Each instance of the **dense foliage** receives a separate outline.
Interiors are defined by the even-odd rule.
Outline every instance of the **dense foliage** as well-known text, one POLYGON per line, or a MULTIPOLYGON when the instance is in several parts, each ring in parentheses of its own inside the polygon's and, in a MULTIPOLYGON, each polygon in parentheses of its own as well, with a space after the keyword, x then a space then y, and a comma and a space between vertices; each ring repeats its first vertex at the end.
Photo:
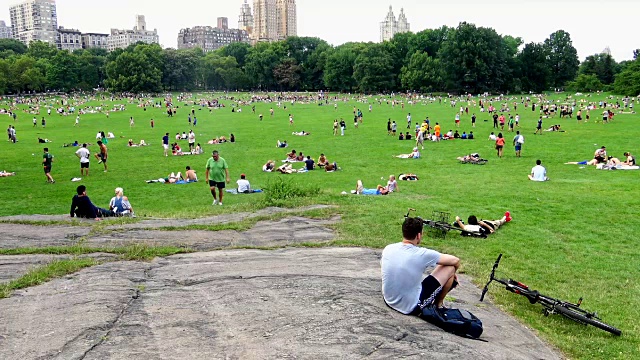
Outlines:
POLYGON ((443 91, 455 93, 512 92, 536 92, 567 87, 574 91, 614 90, 629 95, 638 95, 637 80, 640 75, 636 49, 633 61, 618 63, 608 54, 590 55, 581 65, 569 34, 562 30, 554 32, 544 42, 523 44, 522 39, 498 34, 495 30, 462 22, 457 28, 442 27, 419 32, 398 34, 390 41, 379 43, 349 43, 334 47, 319 38, 293 37, 274 43, 260 43, 253 47, 247 44, 235 43, 213 52, 205 53, 199 49, 181 50, 163 49, 158 45, 139 44, 109 53, 99 49, 60 51, 44 43, 34 42, 27 47, 16 40, 0 39, 0 93, 87 90, 104 86, 113 91, 149 92, 195 90, 327 90, 344 92, 443 91))

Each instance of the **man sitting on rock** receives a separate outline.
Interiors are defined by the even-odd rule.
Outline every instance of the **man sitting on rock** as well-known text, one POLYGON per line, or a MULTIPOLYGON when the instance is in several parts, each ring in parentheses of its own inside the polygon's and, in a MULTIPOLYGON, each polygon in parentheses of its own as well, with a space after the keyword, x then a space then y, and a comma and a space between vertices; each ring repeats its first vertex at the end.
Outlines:
POLYGON ((444 254, 419 246, 423 238, 423 224, 421 220, 416 218, 406 218, 402 226, 403 238, 402 242, 389 245, 383 250, 381 259, 382 277, 382 289, 384 300, 388 306, 403 314, 420 316, 424 307, 435 305, 439 308, 443 307, 445 296, 458 284, 456 272, 460 265, 459 259, 455 256, 444 254), (430 275, 423 279, 425 269, 436 266, 430 275))
POLYGON ((111 211, 106 209, 100 208, 94 205, 89 198, 86 193, 86 188, 83 184, 77 187, 77 195, 73 196, 70 212, 70 217, 86 218, 91 219, 95 219, 96 221, 100 221, 102 217, 114 216, 114 213, 111 211))

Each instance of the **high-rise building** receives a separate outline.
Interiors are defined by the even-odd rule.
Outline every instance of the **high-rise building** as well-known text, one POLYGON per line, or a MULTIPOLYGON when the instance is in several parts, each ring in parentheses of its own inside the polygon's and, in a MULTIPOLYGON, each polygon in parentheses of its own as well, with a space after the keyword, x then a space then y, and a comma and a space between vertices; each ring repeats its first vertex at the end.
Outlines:
POLYGON ((97 48, 108 49, 108 40, 109 34, 93 33, 82 33, 82 47, 85 49, 93 48, 97 48))
POLYGON ((226 17, 218 17, 217 20, 217 28, 226 30, 229 29, 228 24, 228 18, 226 17))
POLYGON ((12 29, 11 27, 6 25, 5 21, 0 20, 0 39, 3 38, 13 38, 13 34, 12 29))
POLYGON ((159 43, 159 37, 156 28, 153 31, 147 30, 145 16, 143 15, 136 15, 136 26, 131 30, 127 29, 123 30, 117 29, 112 29, 107 41, 107 47, 109 51, 112 51, 119 48, 125 48, 133 44, 140 42, 150 44, 155 43, 159 43))
POLYGON ((226 45, 237 42, 249 43, 249 36, 246 30, 222 28, 218 27, 214 28, 209 26, 197 26, 192 28, 181 29, 178 36, 178 49, 201 48, 204 52, 208 52, 216 50, 226 45))
POLYGON ((244 3, 241 8, 238 23, 238 27, 240 30, 244 30, 251 34, 254 26, 254 18, 251 7, 247 0, 244 0, 244 3))
POLYGON ((278 40, 283 40, 288 37, 297 35, 297 23, 296 4, 295 0, 277 0, 276 7, 277 28, 278 36, 278 40))
POLYGON ((65 50, 72 51, 83 48, 82 41, 82 34, 79 30, 75 29, 66 29, 61 26, 58 30, 58 34, 59 40, 58 44, 60 49, 65 50))
POLYGON ((277 33, 276 4, 276 0, 254 0, 254 28, 252 34, 252 42, 267 41, 277 41, 277 33))
POLYGON ((397 33, 405 33, 410 31, 410 25, 405 15, 404 10, 402 7, 398 18, 397 27, 397 33))
POLYGON ((10 15, 13 37, 18 40, 28 45, 31 41, 43 41, 58 46, 57 20, 57 16, 55 0, 27 0, 10 7, 10 15))
POLYGON ((380 36, 381 42, 388 41, 392 39, 397 33, 410 32, 410 26, 402 8, 398 19, 396 19, 391 6, 390 5, 389 11, 384 21, 380 23, 380 36))
POLYGON ((296 4, 295 0, 254 0, 254 26, 251 38, 253 42, 266 41, 276 41, 285 39, 290 36, 297 36, 297 21, 296 4))

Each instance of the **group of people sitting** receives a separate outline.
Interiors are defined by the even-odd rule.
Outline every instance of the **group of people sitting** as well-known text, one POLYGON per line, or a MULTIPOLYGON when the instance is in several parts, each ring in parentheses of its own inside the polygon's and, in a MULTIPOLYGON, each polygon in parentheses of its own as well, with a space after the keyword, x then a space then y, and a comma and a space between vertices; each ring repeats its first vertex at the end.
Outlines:
POLYGON ((86 186, 82 185, 77 187, 77 194, 73 197, 70 212, 70 217, 94 219, 98 221, 105 217, 128 216, 135 216, 133 209, 127 197, 123 195, 123 189, 119 187, 115 189, 115 196, 110 200, 109 209, 101 208, 94 205, 91 201, 86 192, 86 186))
POLYGON ((606 168, 620 166, 636 166, 636 161, 634 156, 629 152, 625 152, 624 155, 625 161, 621 161, 621 160, 612 156, 608 156, 606 151, 606 147, 602 145, 602 147, 596 150, 594 154, 594 158, 590 160, 586 160, 581 162, 569 162, 564 164, 580 165, 597 166, 606 168))
POLYGON ((186 166, 186 170, 184 175, 180 172, 176 173, 172 172, 167 177, 151 180, 146 181, 146 183, 152 183, 175 184, 184 184, 196 182, 198 181, 197 175, 195 171, 190 168, 190 166, 186 166))
POLYGON ((230 134, 230 135, 228 139, 224 136, 217 137, 207 142, 209 145, 216 144, 221 144, 229 142, 231 143, 235 143, 236 139, 234 134, 230 134))
POLYGON ((457 129, 454 133, 454 131, 450 130, 450 131, 443 135, 442 134, 442 138, 443 140, 462 139, 474 139, 474 135, 472 130, 468 135, 464 130, 462 134, 459 133, 457 129))
POLYGON ((200 155, 204 153, 204 151, 201 146, 199 142, 194 149, 186 152, 182 151, 182 149, 177 142, 171 145, 172 150, 172 154, 175 156, 194 155, 200 155))

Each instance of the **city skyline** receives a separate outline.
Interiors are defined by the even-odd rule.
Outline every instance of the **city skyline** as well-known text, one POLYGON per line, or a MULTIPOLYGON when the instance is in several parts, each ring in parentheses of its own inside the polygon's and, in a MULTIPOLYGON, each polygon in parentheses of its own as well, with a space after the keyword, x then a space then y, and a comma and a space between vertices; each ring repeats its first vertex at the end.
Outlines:
MULTIPOLYGON (((640 10, 640 4, 622 0, 612 0, 605 5, 610 9, 617 9, 615 26, 611 26, 597 10, 603 3, 587 0, 578 3, 572 0, 544 1, 522 0, 517 1, 495 0, 480 4, 466 0, 453 0, 443 4, 429 4, 414 0, 391 1, 387 0, 354 1, 348 2, 333 0, 318 2, 299 0, 297 4, 298 22, 297 31, 299 36, 318 37, 334 45, 339 45, 346 42, 378 42, 380 37, 380 24, 390 5, 397 9, 403 8, 410 19, 412 32, 417 32, 429 28, 438 28, 444 25, 454 27, 463 21, 494 29, 501 34, 521 37, 526 42, 542 42, 554 31, 562 29, 570 33, 581 60, 590 55, 602 52, 608 46, 616 61, 632 59, 634 49, 640 48, 640 39, 634 36, 635 10, 640 10)), ((57 0, 58 25, 90 33, 108 33, 111 28, 129 28, 133 17, 138 14, 146 14, 147 21, 157 27, 161 46, 177 48, 176 36, 182 28, 198 26, 215 26, 217 17, 229 17, 229 28, 236 28, 243 0, 233 0, 220 3, 201 0, 184 0, 178 6, 170 9, 150 0, 140 0, 133 2, 122 0, 111 0, 108 7, 98 5, 97 1, 57 0)), ((15 0, 0 0, 0 19, 10 24, 9 7, 19 2, 15 0)))

